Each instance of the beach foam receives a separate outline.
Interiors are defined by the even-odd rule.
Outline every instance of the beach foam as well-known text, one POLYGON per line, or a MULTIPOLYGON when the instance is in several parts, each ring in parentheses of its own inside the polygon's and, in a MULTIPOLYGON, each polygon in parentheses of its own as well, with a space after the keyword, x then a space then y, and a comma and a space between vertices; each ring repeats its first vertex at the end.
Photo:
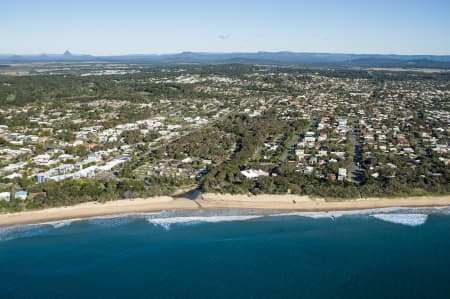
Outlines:
POLYGON ((77 221, 81 221, 84 219, 79 218, 70 219, 57 221, 45 222, 34 224, 29 224, 12 226, 8 227, 0 228, 0 241, 5 241, 13 239, 21 238, 25 238, 37 236, 42 234, 46 234, 52 230, 57 229, 68 226, 77 221))
POLYGON ((35 236, 46 234, 54 230, 69 226, 76 222, 86 221, 88 223, 96 226, 107 227, 114 227, 130 223, 134 219, 145 219, 151 215, 157 215, 160 213, 137 213, 133 214, 121 214, 95 217, 91 218, 76 218, 64 220, 44 222, 40 223, 19 225, 0 228, 0 241, 6 241, 14 239, 34 237, 35 236))
POLYGON ((0 241, 3 241, 20 238, 26 238, 48 233, 55 229, 59 229, 71 225, 75 222, 84 221, 89 224, 102 227, 115 227, 125 225, 133 221, 139 220, 143 220, 158 226, 168 229, 174 224, 184 224, 209 223, 236 221, 242 221, 265 217, 288 217, 295 216, 316 219, 333 219, 346 216, 357 216, 372 217, 380 220, 403 225, 412 226, 418 226, 426 223, 429 214, 437 214, 450 215, 450 207, 446 206, 444 207, 420 207, 416 208, 396 207, 343 211, 313 212, 296 212, 274 213, 255 210, 242 210, 238 209, 213 211, 198 211, 187 214, 181 214, 176 211, 171 211, 119 214, 104 216, 100 216, 84 219, 80 218, 31 224, 19 225, 0 228, 0 241))
POLYGON ((154 225, 163 227, 165 229, 170 229, 170 226, 174 224, 187 224, 210 223, 224 222, 237 221, 242 221, 254 219, 262 217, 261 215, 241 215, 239 216, 192 216, 178 217, 156 218, 148 218, 148 222, 154 224, 154 225))
POLYGON ((276 217, 296 216, 316 219, 327 218, 337 218, 345 216, 360 215, 369 215, 375 213, 389 213, 398 211, 409 210, 409 208, 392 207, 394 208, 388 208, 366 209, 359 210, 339 211, 331 211, 309 212, 290 212, 284 213, 272 214, 269 216, 276 217))
POLYGON ((351 213, 335 211, 331 211, 329 212, 299 212, 283 213, 270 215, 270 216, 275 217, 279 217, 294 216, 310 218, 316 219, 331 218, 336 218, 341 217, 345 215, 352 215, 357 213, 351 213))
POLYGON ((45 222, 37 224, 35 225, 49 225, 53 227, 54 228, 60 228, 71 225, 74 222, 84 220, 80 218, 73 218, 75 219, 70 219, 57 221, 45 222))
POLYGON ((150 216, 155 215, 160 215, 160 213, 130 213, 128 214, 120 214, 112 215, 100 216, 89 218, 87 219, 88 223, 94 225, 104 227, 115 227, 127 224, 137 219, 145 219, 150 216))
POLYGON ((23 238, 27 238, 36 236, 47 233, 55 227, 43 224, 39 224, 37 225, 33 225, 15 226, 3 228, 0 228, 0 241, 6 241, 14 239, 23 238))
POLYGON ((427 221, 428 215, 426 214, 373 214, 371 216, 380 220, 403 225, 412 226, 416 226, 423 225, 427 221))

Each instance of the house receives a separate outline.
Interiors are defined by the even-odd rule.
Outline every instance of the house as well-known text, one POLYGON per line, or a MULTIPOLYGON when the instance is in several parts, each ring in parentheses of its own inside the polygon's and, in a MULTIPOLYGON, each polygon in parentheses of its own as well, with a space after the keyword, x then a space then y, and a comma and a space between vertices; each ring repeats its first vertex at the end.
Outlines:
POLYGON ((343 181, 347 176, 347 169, 343 168, 339 168, 338 171, 338 179, 339 181, 343 181))
POLYGON ((183 163, 187 163, 185 164, 192 163, 193 160, 191 159, 193 158, 187 157, 182 160, 180 161, 183 163))
POLYGON ((68 144, 68 146, 75 147, 79 145, 81 145, 85 142, 82 140, 77 139, 77 140, 70 141, 68 144))
POLYGON ((15 192, 15 198, 18 199, 25 200, 27 198, 28 194, 28 192, 26 191, 20 190, 22 191, 19 191, 15 192))
POLYGON ((313 173, 314 169, 314 167, 308 166, 306 167, 305 167, 303 172, 305 173, 303 174, 310 175, 313 173))
POLYGON ((328 135, 326 131, 321 131, 319 137, 318 136, 318 141, 326 141, 328 137, 328 135))
POLYGON ((331 152, 332 155, 334 155, 340 159, 344 159, 345 157, 345 152, 331 152))
POLYGON ((399 138, 398 143, 402 146, 409 146, 409 141, 405 138, 399 138))
POLYGON ((329 153, 325 150, 321 150, 318 152, 318 156, 321 157, 326 157, 328 154, 329 153))
POLYGON ((16 173, 13 173, 7 176, 3 177, 4 179, 8 179, 12 180, 16 178, 22 178, 22 175, 21 174, 14 172, 16 173))
POLYGON ((44 173, 40 173, 35 175, 36 183, 39 184, 45 182, 47 182, 50 178, 49 174, 46 172, 44 173))
POLYGON ((64 174, 68 173, 69 172, 74 169, 74 166, 71 164, 63 164, 58 167, 59 173, 64 174))
POLYGON ((311 157, 310 157, 308 161, 310 165, 314 165, 317 164, 318 160, 317 157, 313 157, 315 156, 311 157))
POLYGON ((374 141, 375 137, 374 139, 374 133, 372 132, 368 132, 364 134, 363 135, 364 139, 367 141, 374 141))
POLYGON ((34 142, 39 143, 44 143, 52 139, 51 137, 47 136, 42 136, 44 137, 40 137, 34 142))
POLYGON ((306 136, 304 139, 305 142, 308 143, 314 143, 316 141, 316 137, 314 136, 306 136))
POLYGON ((297 149, 295 152, 295 153, 299 160, 303 160, 303 159, 305 155, 304 150, 297 149))
POLYGON ((258 176, 268 176, 269 174, 269 173, 262 170, 258 170, 248 169, 246 170, 242 170, 241 173, 243 175, 248 179, 260 177, 258 176))
POLYGON ((206 165, 211 165, 212 164, 212 160, 208 159, 204 159, 203 158, 202 163, 206 165))
POLYGON ((0 201, 8 201, 9 203, 10 199, 10 192, 0 192, 0 201))
POLYGON ((16 163, 12 163, 4 167, 2 170, 6 172, 13 171, 20 169, 23 169, 26 165, 26 163, 22 162, 18 162, 16 163))

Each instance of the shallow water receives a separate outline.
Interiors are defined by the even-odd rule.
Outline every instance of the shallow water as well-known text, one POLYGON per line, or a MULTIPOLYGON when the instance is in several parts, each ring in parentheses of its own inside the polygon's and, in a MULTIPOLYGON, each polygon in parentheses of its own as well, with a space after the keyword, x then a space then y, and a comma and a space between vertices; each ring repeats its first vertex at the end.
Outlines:
POLYGON ((169 212, 95 218, 86 220, 79 219, 0 229, 0 298, 288 298, 447 298, 450 291, 450 215, 448 208, 414 209, 388 209, 341 212, 275 213, 256 211, 224 210, 192 212, 188 214, 169 212))

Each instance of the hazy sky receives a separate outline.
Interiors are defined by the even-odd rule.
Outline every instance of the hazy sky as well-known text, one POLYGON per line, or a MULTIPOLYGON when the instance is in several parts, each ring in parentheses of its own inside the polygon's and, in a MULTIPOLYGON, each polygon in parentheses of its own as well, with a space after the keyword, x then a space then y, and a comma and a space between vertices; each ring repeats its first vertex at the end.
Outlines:
POLYGON ((99 54, 170 53, 185 51, 229 52, 234 51, 288 51, 311 52, 422 54, 450 54, 450 0, 287 0, 259 1, 233 0, 216 1, 184 0, 168 0, 152 1, 126 0, 122 1, 70 0, 0 0, 0 53, 28 54, 49 53, 61 53, 68 49, 73 53, 99 54))

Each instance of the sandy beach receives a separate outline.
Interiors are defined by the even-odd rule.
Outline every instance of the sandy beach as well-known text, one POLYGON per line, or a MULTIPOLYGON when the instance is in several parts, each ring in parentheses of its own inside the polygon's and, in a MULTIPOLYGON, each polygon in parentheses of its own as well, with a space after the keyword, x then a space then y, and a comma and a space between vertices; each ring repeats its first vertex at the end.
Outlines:
POLYGON ((395 198, 364 198, 360 199, 332 201, 321 198, 311 198, 308 196, 284 195, 258 195, 254 196, 236 195, 203 194, 203 199, 198 199, 198 202, 205 208, 245 208, 256 209, 279 210, 316 211, 352 210, 378 208, 391 207, 416 207, 439 206, 450 206, 450 195, 440 196, 415 197, 395 198))
POLYGON ((197 209, 198 205, 193 201, 185 199, 176 199, 168 197, 157 197, 144 199, 142 198, 120 200, 103 203, 95 202, 91 202, 65 207, 52 208, 41 210, 12 213, 0 214, 0 226, 7 226, 21 224, 39 223, 69 219, 88 218, 92 217, 109 215, 148 212, 154 212, 158 211, 178 209, 182 210, 197 209))
POLYGON ((336 201, 328 201, 318 198, 311 198, 307 196, 283 195, 259 195, 255 196, 220 194, 204 194, 195 201, 183 198, 176 198, 168 196, 162 197, 128 199, 108 202, 104 203, 92 202, 66 207, 51 208, 42 210, 0 214, 0 226, 8 226, 22 224, 39 223, 69 219, 86 218, 109 215, 176 210, 214 209, 218 208, 229 209, 258 209, 282 211, 319 211, 352 210, 391 207, 417 207, 450 206, 450 195, 439 196, 393 198, 371 198, 336 201))

